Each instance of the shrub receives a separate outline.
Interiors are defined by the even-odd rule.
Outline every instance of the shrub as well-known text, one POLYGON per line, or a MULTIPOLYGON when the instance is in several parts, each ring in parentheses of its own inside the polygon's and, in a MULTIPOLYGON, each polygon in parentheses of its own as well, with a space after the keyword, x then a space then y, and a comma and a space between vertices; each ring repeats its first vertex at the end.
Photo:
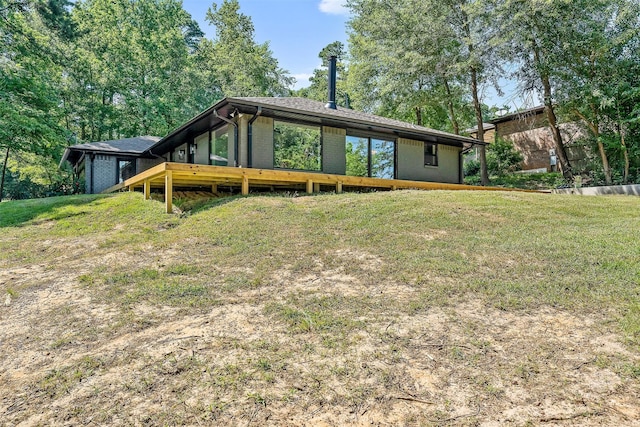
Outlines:
POLYGON ((496 175, 501 176, 509 172, 513 172, 519 168, 523 160, 523 155, 516 150, 511 142, 498 138, 495 142, 490 144, 487 148, 487 167, 489 175, 496 175))
POLYGON ((480 174, 480 161, 474 159, 472 160, 465 161, 464 166, 464 176, 466 177, 477 176, 480 174))

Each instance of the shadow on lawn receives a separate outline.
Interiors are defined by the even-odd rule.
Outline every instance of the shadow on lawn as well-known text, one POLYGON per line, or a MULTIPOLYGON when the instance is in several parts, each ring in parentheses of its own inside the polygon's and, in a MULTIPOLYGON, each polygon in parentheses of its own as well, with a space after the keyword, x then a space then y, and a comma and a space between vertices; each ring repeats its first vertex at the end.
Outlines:
POLYGON ((36 199, 20 200, 8 201, 0 203, 0 228, 11 227, 20 227, 35 219, 42 219, 42 221, 52 221, 82 215, 86 212, 78 211, 74 212, 63 208, 70 206, 77 206, 93 203, 110 196, 108 195, 77 195, 75 196, 64 196, 36 199))

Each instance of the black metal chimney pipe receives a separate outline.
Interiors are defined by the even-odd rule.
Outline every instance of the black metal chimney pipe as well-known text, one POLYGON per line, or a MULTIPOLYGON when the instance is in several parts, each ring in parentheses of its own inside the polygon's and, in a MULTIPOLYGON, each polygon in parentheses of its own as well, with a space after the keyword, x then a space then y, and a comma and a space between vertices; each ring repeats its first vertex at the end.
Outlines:
POLYGON ((328 101, 325 107, 332 109, 337 109, 336 100, 336 91, 337 69, 336 65, 337 63, 337 56, 333 55, 329 57, 328 94, 328 101))

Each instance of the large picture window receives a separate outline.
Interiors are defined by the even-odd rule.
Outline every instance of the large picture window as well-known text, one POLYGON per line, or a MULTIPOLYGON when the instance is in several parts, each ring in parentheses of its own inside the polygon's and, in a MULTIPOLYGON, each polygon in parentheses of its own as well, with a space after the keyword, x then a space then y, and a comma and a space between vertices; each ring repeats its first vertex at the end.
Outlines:
POLYGON ((222 127, 212 131, 210 145, 210 164, 217 166, 228 166, 228 124, 222 127))
POLYGON ((277 168, 314 171, 320 171, 322 166, 321 161, 321 133, 319 127, 284 122, 274 121, 274 167, 277 168))
POLYGON ((391 179, 395 179, 395 142, 381 139, 351 136, 347 136, 346 141, 346 174, 350 176, 364 176, 378 178, 391 179))

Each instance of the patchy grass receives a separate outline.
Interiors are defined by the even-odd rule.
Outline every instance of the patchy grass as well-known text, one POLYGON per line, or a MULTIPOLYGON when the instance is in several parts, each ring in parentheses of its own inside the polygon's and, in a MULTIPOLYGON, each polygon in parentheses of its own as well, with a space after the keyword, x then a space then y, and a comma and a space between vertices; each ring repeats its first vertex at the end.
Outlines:
POLYGON ((110 196, 86 196, 0 203, 0 308, 0 380, 0 416, 10 424, 73 423, 279 425, 286 424, 419 425, 496 423, 518 425, 571 421, 587 425, 627 425, 640 417, 640 226, 640 199, 629 197, 585 197, 516 193, 402 191, 387 193, 241 197, 213 200, 182 216, 164 214, 162 204, 128 192, 110 196))

